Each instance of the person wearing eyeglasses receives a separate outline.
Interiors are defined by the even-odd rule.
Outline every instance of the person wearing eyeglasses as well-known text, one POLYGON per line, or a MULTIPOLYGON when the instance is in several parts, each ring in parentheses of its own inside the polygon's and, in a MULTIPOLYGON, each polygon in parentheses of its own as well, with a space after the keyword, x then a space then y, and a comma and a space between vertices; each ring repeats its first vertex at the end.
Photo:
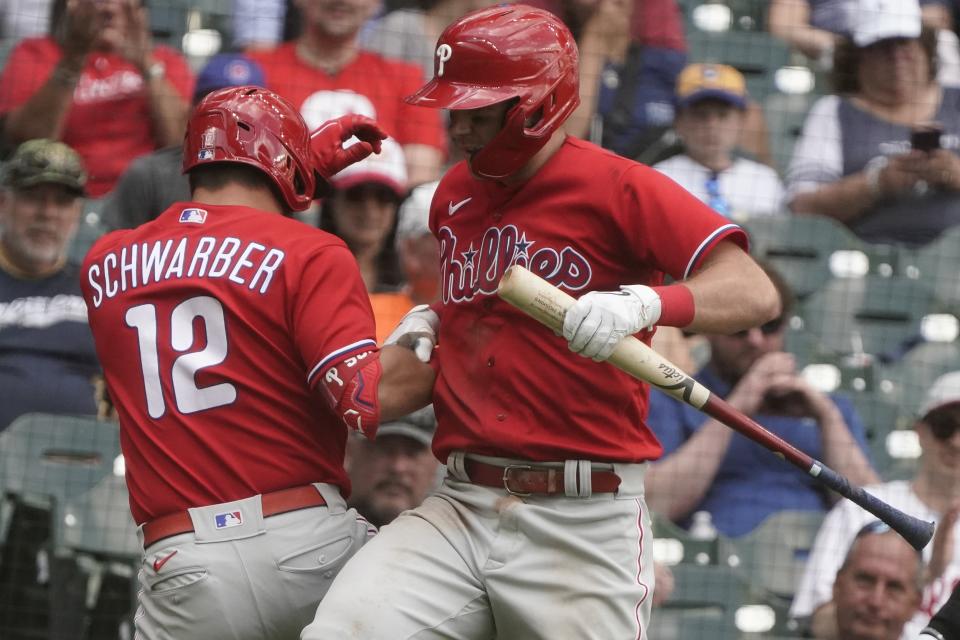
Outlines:
POLYGON ((833 598, 837 605, 835 609, 835 627, 838 635, 814 635, 815 638, 841 638, 845 640, 898 640, 906 623, 919 604, 922 589, 923 565, 922 556, 902 537, 881 521, 873 520, 860 529, 851 543, 833 584, 833 598))
POLYGON ((674 127, 683 144, 684 152, 653 165, 655 169, 671 178, 716 211, 728 217, 745 217, 786 213, 782 206, 784 187, 777 173, 770 167, 742 156, 737 149, 746 122, 749 99, 743 74, 727 64, 698 64, 687 65, 678 77, 675 96, 676 112, 674 127))
MULTIPOLYGON (((708 511, 717 530, 728 537, 745 536, 773 513, 783 510, 827 511, 832 498, 816 481, 776 457, 762 446, 656 389, 651 392, 648 422, 664 448, 664 456, 652 465, 647 476, 647 497, 649 508, 687 528, 693 512, 708 511)), ((864 427, 850 400, 829 396, 815 389, 798 374, 794 356, 783 350, 786 326, 795 298, 781 275, 767 265, 762 266, 781 297, 783 309, 781 316, 763 325, 731 335, 708 334, 711 358, 695 377, 712 391, 774 433, 860 485, 879 481, 868 459, 864 427)))
MULTIPOLYGON (((914 425, 923 452, 913 479, 893 481, 866 487, 870 493, 909 514, 938 524, 933 540, 923 551, 926 567, 923 578, 923 592, 919 604, 900 637, 904 640, 914 640, 933 615, 948 599, 954 585, 960 582, 960 556, 956 552, 960 530, 955 526, 960 510, 960 371, 953 371, 938 378, 928 391, 914 425)), ((842 603, 835 601, 834 578, 843 561, 842 554, 861 527, 874 517, 854 504, 841 500, 826 517, 817 536, 790 611, 792 617, 807 621, 817 638, 846 637, 836 634, 836 610, 842 603)))

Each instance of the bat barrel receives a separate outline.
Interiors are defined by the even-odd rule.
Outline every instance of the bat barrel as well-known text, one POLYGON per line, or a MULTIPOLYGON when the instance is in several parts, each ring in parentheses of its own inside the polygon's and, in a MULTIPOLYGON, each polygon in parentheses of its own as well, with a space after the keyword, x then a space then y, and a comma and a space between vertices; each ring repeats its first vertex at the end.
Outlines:
POLYGON ((870 494, 862 488, 852 484, 844 477, 818 461, 814 460, 810 473, 826 486, 873 514, 888 525, 919 551, 929 543, 934 533, 934 524, 909 515, 870 494))

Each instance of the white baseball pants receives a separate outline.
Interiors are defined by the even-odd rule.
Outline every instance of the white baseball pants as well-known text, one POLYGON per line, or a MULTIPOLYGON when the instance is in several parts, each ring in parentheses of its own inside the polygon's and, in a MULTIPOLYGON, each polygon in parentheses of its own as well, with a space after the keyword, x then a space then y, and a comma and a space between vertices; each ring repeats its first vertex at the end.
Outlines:
POLYGON ((617 494, 599 494, 584 498, 542 496, 516 497, 503 490, 474 485, 448 476, 438 492, 417 509, 404 513, 386 527, 345 566, 317 610, 316 620, 303 631, 302 640, 440 640, 525 640, 571 638, 582 640, 646 640, 654 583, 651 525, 643 494, 644 464, 613 466, 623 481, 617 494))

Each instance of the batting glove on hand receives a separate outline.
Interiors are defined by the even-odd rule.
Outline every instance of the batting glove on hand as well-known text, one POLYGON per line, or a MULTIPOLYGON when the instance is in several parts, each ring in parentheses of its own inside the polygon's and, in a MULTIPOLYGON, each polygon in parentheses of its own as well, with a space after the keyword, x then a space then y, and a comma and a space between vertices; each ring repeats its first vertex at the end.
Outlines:
POLYGON ((418 305, 412 309, 404 316, 390 335, 385 340, 384 345, 394 344, 413 350, 419 360, 425 363, 430 361, 436 342, 436 335, 439 325, 439 316, 427 305, 418 305))
POLYGON ((617 344, 626 336, 652 326, 659 320, 661 313, 661 301, 659 296, 652 288, 642 285, 620 286, 620 291, 598 291, 588 293, 580 298, 565 314, 562 333, 572 351, 599 362, 607 359, 612 353, 617 344))
POLYGON ((373 119, 355 114, 348 114, 325 122, 320 127, 311 133, 310 144, 314 154, 314 168, 325 181, 342 170, 374 153, 381 153, 381 141, 388 136, 373 119), (346 147, 342 144, 355 136, 359 141, 346 147))

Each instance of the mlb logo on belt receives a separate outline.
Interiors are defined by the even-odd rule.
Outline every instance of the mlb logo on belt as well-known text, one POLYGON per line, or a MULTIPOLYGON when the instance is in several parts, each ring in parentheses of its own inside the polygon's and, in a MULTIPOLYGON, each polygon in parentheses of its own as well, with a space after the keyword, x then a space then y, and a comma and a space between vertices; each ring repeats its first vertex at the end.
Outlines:
POLYGON ((179 223, 186 223, 203 224, 207 216, 207 211, 199 208, 190 208, 182 210, 179 219, 179 223))
POLYGON ((214 516, 215 522, 215 528, 218 530, 242 525, 243 523, 242 513, 239 511, 233 511, 215 514, 214 516))

